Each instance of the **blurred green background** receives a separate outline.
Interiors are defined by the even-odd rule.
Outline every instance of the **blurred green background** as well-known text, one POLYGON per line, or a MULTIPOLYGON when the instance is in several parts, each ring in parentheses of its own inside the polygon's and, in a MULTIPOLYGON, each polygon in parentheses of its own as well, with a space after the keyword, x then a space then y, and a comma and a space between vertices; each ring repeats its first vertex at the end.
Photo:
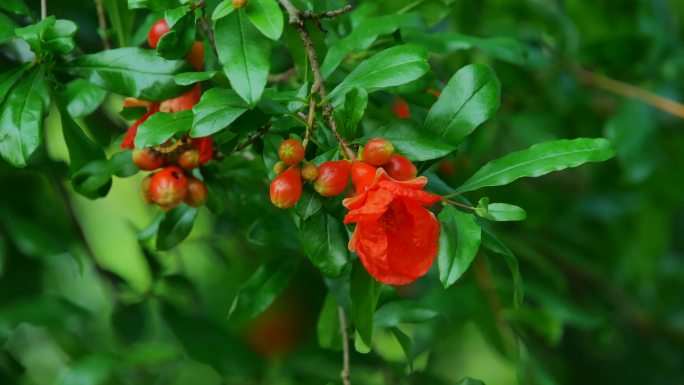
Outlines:
MULTIPOLYGON (((525 285, 525 305, 512 309, 510 275, 501 260, 482 253, 467 274, 449 290, 442 290, 434 271, 410 287, 386 288, 382 298, 412 298, 439 311, 439 316, 426 323, 401 328, 413 339, 411 366, 390 331, 378 330, 372 354, 352 353, 352 384, 453 384, 467 375, 491 384, 684 384, 684 120, 636 100, 618 95, 578 75, 580 68, 684 102, 684 2, 676 0, 486 0, 433 1, 380 2, 386 7, 413 6, 427 18, 436 18, 432 32, 454 32, 484 38, 511 38, 522 43, 520 56, 495 51, 501 46, 480 41, 474 49, 446 49, 433 55, 432 63, 437 82, 443 84, 464 64, 483 61, 493 66, 502 82, 502 107, 495 119, 482 126, 449 161, 429 169, 430 177, 456 186, 489 160, 542 141, 578 137, 608 137, 619 149, 615 159, 467 196, 474 201, 483 196, 524 207, 529 214, 525 222, 494 225, 518 258, 525 285), (495 273, 483 281, 484 266, 495 273)), ((203 208, 189 238, 171 252, 156 252, 144 229, 154 222, 159 210, 145 205, 138 194, 142 174, 115 180, 107 198, 91 201, 74 193, 65 181, 67 155, 58 118, 52 112, 47 122, 46 145, 25 170, 0 165, 0 384, 65 385, 153 384, 199 385, 242 384, 339 384, 341 353, 319 348, 315 327, 326 293, 326 284, 311 264, 303 263, 288 288, 264 314, 246 323, 226 318, 236 290, 263 261, 302 254, 289 215, 270 207, 264 164, 247 156, 226 158, 215 170, 230 189, 220 197, 226 210, 218 216, 203 208)), ((85 53, 101 50, 94 1, 48 0, 49 13, 79 23, 78 43, 85 53)), ((120 98, 112 96, 94 115, 80 122, 100 143, 111 143, 125 131, 120 98)), ((159 16, 125 10, 120 17, 130 21, 133 45, 143 42, 147 23, 159 16)), ((273 73, 292 66, 286 54, 275 49, 273 73)), ((368 109, 376 121, 389 112, 389 105, 378 100, 368 109)), ((0 69, 14 57, 10 48, 1 51, 0 69)), ((423 110, 414 104, 411 111, 419 117, 423 110)), ((330 0, 327 9, 343 4, 330 0)), ((38 1, 28 2, 36 14, 38 1)), ((113 143, 107 153, 119 151, 113 143)), ((333 40, 340 28, 326 37, 333 40)))

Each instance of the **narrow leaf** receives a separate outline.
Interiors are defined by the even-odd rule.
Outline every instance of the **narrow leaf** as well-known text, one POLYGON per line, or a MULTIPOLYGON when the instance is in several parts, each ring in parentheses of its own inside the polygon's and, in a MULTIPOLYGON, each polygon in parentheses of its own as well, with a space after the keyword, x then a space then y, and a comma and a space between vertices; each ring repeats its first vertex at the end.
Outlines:
POLYGON ((371 351, 374 327, 374 314, 380 292, 381 284, 368 274, 361 262, 357 259, 353 266, 350 278, 351 318, 356 328, 355 347, 358 352, 363 353, 367 353, 371 351))
POLYGON ((245 112, 248 108, 245 103, 234 91, 215 87, 209 90, 203 94, 198 104, 193 107, 193 112, 194 116, 190 133, 191 137, 201 137, 213 134, 227 127, 245 112))
POLYGON ((165 214, 165 215, 160 223, 156 241, 156 248, 159 250, 168 250, 178 245, 189 235, 191 231, 198 213, 198 209, 182 204, 165 214))
POLYGON ((560 140, 537 144, 525 150, 512 153, 487 164, 479 170, 460 187, 455 192, 460 193, 476 190, 483 187, 504 185, 523 177, 538 177, 551 172, 581 165, 588 162, 595 162, 604 161, 613 157, 615 153, 614 148, 608 140, 600 138, 596 139, 584 138, 569 140, 560 140))
POLYGON ((284 15, 279 6, 277 0, 250 0, 246 8, 246 12, 249 19, 259 31, 272 40, 277 41, 282 34, 284 26, 284 15))
POLYGON ((175 113, 157 112, 144 121, 138 128, 134 143, 136 148, 142 148, 161 145, 178 133, 184 133, 188 131, 192 125, 193 115, 191 110, 186 110, 175 113))

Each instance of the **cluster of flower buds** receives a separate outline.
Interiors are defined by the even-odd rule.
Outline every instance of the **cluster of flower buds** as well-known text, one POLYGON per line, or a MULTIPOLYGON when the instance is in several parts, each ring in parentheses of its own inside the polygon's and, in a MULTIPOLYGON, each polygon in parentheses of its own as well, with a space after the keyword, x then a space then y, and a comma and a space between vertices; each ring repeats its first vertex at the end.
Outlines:
MULTIPOLYGON (((125 98, 124 107, 145 107, 148 111, 130 127, 121 145, 122 148, 131 148, 133 161, 138 168, 145 171, 161 170, 147 175, 142 182, 142 196, 147 203, 160 205, 166 212, 183 202, 193 207, 199 207, 206 202, 208 194, 204 183, 192 176, 192 171, 213 158, 213 145, 211 137, 195 138, 185 137, 178 139, 172 139, 160 146, 139 149, 134 147, 134 140, 139 126, 158 111, 172 113, 191 109, 200 101, 202 87, 198 84, 188 91, 176 97, 159 102, 154 102, 132 98, 125 98)), ((169 31, 169 27, 164 19, 160 19, 151 28, 148 35, 148 42, 151 48, 156 48, 160 38, 169 31)), ((199 42, 195 42, 185 59, 199 70, 202 68, 204 56, 204 46, 199 42)))

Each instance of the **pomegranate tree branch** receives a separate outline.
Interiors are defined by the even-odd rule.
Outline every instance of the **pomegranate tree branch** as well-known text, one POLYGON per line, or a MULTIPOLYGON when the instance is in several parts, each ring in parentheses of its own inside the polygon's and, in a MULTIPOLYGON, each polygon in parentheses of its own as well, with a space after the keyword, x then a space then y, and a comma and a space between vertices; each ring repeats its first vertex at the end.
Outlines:
POLYGON ((336 139, 340 144, 346 156, 352 160, 356 160, 356 156, 344 139, 338 132, 336 123, 333 117, 333 108, 329 101, 326 101, 327 93, 324 81, 313 42, 305 26, 304 21, 308 19, 316 21, 324 14, 328 14, 332 17, 339 16, 351 10, 351 6, 344 7, 335 11, 325 12, 320 14, 308 12, 303 12, 296 8, 290 0, 279 0, 281 6, 285 9, 289 16, 289 24, 293 26, 297 31, 307 53, 314 77, 314 81, 311 90, 311 97, 317 93, 323 101, 322 108, 322 116, 328 124, 336 139))
POLYGON ((100 31, 101 38, 103 45, 103 49, 107 50, 111 49, 111 45, 109 41, 107 28, 107 22, 105 12, 103 5, 102 0, 95 0, 96 9, 98 18, 98 24, 100 31))

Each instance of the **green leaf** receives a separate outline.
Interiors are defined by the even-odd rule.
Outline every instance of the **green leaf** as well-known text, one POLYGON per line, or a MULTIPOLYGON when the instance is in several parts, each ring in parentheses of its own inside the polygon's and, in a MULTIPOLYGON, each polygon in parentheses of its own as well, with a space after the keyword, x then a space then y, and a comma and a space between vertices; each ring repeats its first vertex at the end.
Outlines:
POLYGON ((374 327, 374 315, 380 292, 381 284, 367 273, 360 260, 357 259, 353 266, 350 278, 351 318, 356 328, 355 347, 358 352, 363 353, 371 352, 374 327))
POLYGON ((458 194, 488 186, 497 186, 504 185, 523 177, 538 177, 551 172, 581 165, 588 162, 597 162, 604 161, 613 157, 615 152, 611 143, 605 139, 578 138, 571 140, 558 140, 537 144, 527 149, 512 153, 490 162, 479 170, 460 187, 456 190, 458 194))
POLYGON ((192 125, 193 115, 191 110, 186 110, 175 113, 158 112, 152 115, 139 126, 134 142, 135 148, 142 148, 161 145, 175 135, 180 133, 184 133, 188 131, 192 125))
POLYGON ((64 99, 66 100, 68 113, 74 118, 81 118, 91 114, 103 103, 107 95, 106 91, 82 79, 77 79, 67 84, 64 94, 64 99))
POLYGON ((96 160, 87 163, 83 166, 77 169, 72 173, 70 178, 72 184, 78 193, 90 199, 94 199, 105 196, 108 193, 112 183, 111 176, 111 164, 106 160, 96 160))
POLYGON ((480 246, 481 238, 481 229, 476 222, 473 215, 464 213, 451 206, 446 206, 438 216, 439 221, 441 225, 439 243, 438 255, 437 255, 440 280, 444 288, 448 288, 456 282, 467 270, 474 259, 480 246))
POLYGON ((300 240, 305 253, 311 261, 325 276, 334 278, 341 275, 349 260, 348 241, 347 231, 341 221, 331 216, 321 209, 318 212, 307 219, 302 221, 300 227, 300 240))
MULTIPOLYGON (((135 19, 133 11, 129 11, 128 9, 126 0, 103 0, 103 4, 105 9, 106 14, 110 22, 111 28, 114 32, 117 38, 117 44, 119 47, 123 47, 134 44, 128 44, 131 38, 133 25, 135 19)), ((99 33, 107 33, 107 31, 99 31, 99 33)))
POLYGON ((137 9, 144 8, 149 9, 153 11, 162 11, 173 8, 178 7, 180 4, 178 0, 128 0, 128 9, 137 9))
POLYGON ((475 209, 475 213, 479 216, 486 219, 496 221, 523 221, 526 217, 526 211, 520 207, 513 205, 502 203, 489 203, 489 198, 482 198, 478 203, 478 205, 475 209))
POLYGON ((240 288, 233 302, 228 317, 239 320, 249 320, 262 312, 282 293, 289 283, 290 279, 296 270, 300 260, 288 257, 270 261, 262 265, 240 288))
POLYGON ((24 0, 3 0, 0 4, 0 8, 12 13, 20 15, 28 15, 30 12, 29 8, 25 4, 24 0))
POLYGON ((217 5, 213 12, 211 18, 213 22, 224 17, 232 13, 235 9, 232 4, 232 0, 224 0, 217 5))
POLYGON ((457 145, 481 124, 492 116, 498 110, 500 103, 500 82, 491 68, 482 64, 471 64, 457 71, 442 92, 440 97, 430 110, 425 123, 426 128, 451 145, 457 145))
POLYGON ((279 6, 277 0, 250 0, 246 8, 246 12, 249 19, 259 31, 272 40, 277 41, 282 34, 284 25, 284 15, 279 6))
POLYGON ((67 110, 65 103, 61 100, 57 100, 56 102, 60 115, 63 135, 69 154, 69 167, 71 176, 78 175, 72 183, 76 191, 92 200, 103 196, 108 192, 111 182, 110 178, 109 165, 106 161, 107 159, 103 149, 87 137, 83 131, 72 118, 67 110), (102 183, 92 183, 96 180, 91 177, 83 178, 84 173, 80 171, 93 162, 96 162, 97 166, 92 166, 85 172, 92 174, 88 171, 96 168, 100 170, 100 165, 104 165, 102 172, 102 178, 96 177, 96 179, 102 183))
POLYGON ((518 260, 508 247, 490 230, 485 225, 482 229, 482 246, 485 248, 502 256, 511 273, 513 280, 513 304, 515 308, 519 307, 522 303, 524 295, 524 291, 522 277, 520 273, 518 260))
POLYGON ((165 214, 159 225, 156 242, 156 248, 159 250, 168 250, 178 245, 189 235, 191 231, 198 213, 198 209, 183 204, 181 204, 165 214))
POLYGON ((155 101, 161 101, 177 96, 187 88, 177 85, 174 81, 174 76, 179 73, 192 71, 191 65, 184 60, 169 61, 159 57, 151 50, 129 47, 103 51, 98 53, 81 56, 72 63, 72 67, 78 70, 81 76, 95 85, 117 94, 155 101))
POLYGON ((212 79, 216 75, 217 71, 205 71, 203 72, 190 72, 182 73, 175 75, 174 80, 176 84, 185 86, 194 84, 199 82, 206 81, 212 79))
POLYGON ((215 38, 220 62, 226 75, 230 81, 231 86, 237 93, 244 100, 251 106, 255 106, 260 99, 266 85, 270 64, 270 44, 246 17, 242 11, 238 11, 218 20, 215 27, 215 38))
POLYGON ((329 292, 326 297, 318 319, 317 328, 317 332, 318 342, 321 347, 325 349, 336 350, 341 350, 342 342, 340 331, 340 324, 339 319, 338 306, 334 296, 329 292))
POLYGON ((0 103, 1 105, 10 90, 24 74, 30 67, 30 63, 16 67, 12 68, 5 72, 0 75, 0 103))
POLYGON ((407 359, 409 367, 409 372, 413 372, 413 362, 412 343, 410 337, 406 334, 396 327, 393 327, 389 329, 392 333, 401 347, 407 359))
POLYGON ((11 164, 16 167, 25 167, 28 159, 42 142, 43 121, 50 104, 49 93, 45 79, 44 67, 42 66, 33 70, 15 86, 9 92, 5 102, 0 108, 0 155, 11 164))
POLYGON ((526 60, 526 52, 525 48, 518 40, 507 37, 501 37, 483 38, 471 36, 450 32, 433 32, 429 33, 419 32, 412 32, 402 36, 407 43, 420 45, 427 48, 431 52, 442 54, 448 54, 474 48, 480 50, 486 55, 516 64, 523 64, 526 60))
POLYGON ((398 153, 413 161, 424 161, 443 157, 454 151, 455 147, 434 138, 432 134, 426 130, 413 120, 404 119, 394 121, 390 124, 373 129, 366 133, 365 137, 355 141, 355 143, 364 143, 373 138, 384 138, 392 143, 398 153))
POLYGON ((194 116, 190 133, 191 137, 201 137, 210 135, 222 130, 227 127, 245 112, 249 109, 242 99, 232 90, 215 87, 209 90, 203 94, 199 102, 192 109, 194 116))
POLYGON ((303 189, 302 195, 300 199, 295 206, 295 211, 302 220, 306 220, 315 214, 319 212, 322 207, 322 201, 318 194, 309 186, 307 184, 303 189))
POLYGON ((423 24, 420 15, 413 13, 405 14, 386 15, 367 18, 354 28, 350 34, 334 42, 329 48, 321 67, 321 71, 324 78, 329 77, 345 58, 351 53, 367 49, 373 44, 379 36, 394 33, 398 28, 405 27, 420 28, 423 24))
POLYGON ((109 161, 112 175, 114 175, 123 178, 131 176, 135 174, 140 171, 138 167, 133 163, 131 151, 133 150, 127 149, 126 150, 117 152, 113 155, 109 161))
POLYGON ((173 10, 167 11, 165 16, 167 23, 171 29, 161 37, 156 48, 157 54, 165 59, 173 60, 185 57, 195 41, 196 29, 195 12, 189 12, 189 6, 185 5, 173 10), (173 20, 179 15, 174 15, 174 12, 184 12, 184 14, 176 20, 173 20))
POLYGON ((401 324, 413 324, 426 322, 436 317, 439 313, 416 302, 408 301, 394 301, 384 305, 375 312, 374 320, 375 328, 389 328, 397 326, 401 324))
POLYGON ((79 28, 73 21, 59 19, 55 21, 54 25, 45 30, 42 36, 43 44, 46 49, 61 54, 66 54, 71 52, 75 49, 76 45, 74 38, 74 36, 79 28))
POLYGON ((401 45, 386 49, 361 63, 328 95, 327 99, 331 99, 345 94, 354 87, 362 87, 369 93, 383 88, 401 85, 419 78, 429 71, 430 67, 427 61, 428 57, 427 51, 421 47, 410 45, 401 45))
POLYGON ((0 12, 0 44, 4 44, 11 41, 15 38, 15 30, 18 26, 12 19, 3 13, 0 12))
POLYGON ((55 24, 56 20, 55 16, 50 16, 36 23, 20 28, 15 29, 16 36, 26 41, 33 52, 38 56, 42 56, 43 46, 43 36, 47 29, 51 28, 55 24))
POLYGON ((354 87, 345 96, 345 100, 343 108, 338 108, 334 110, 335 116, 335 120, 338 122, 341 134, 344 138, 353 139, 357 137, 357 129, 362 119, 368 104, 368 94, 364 88, 354 87))

